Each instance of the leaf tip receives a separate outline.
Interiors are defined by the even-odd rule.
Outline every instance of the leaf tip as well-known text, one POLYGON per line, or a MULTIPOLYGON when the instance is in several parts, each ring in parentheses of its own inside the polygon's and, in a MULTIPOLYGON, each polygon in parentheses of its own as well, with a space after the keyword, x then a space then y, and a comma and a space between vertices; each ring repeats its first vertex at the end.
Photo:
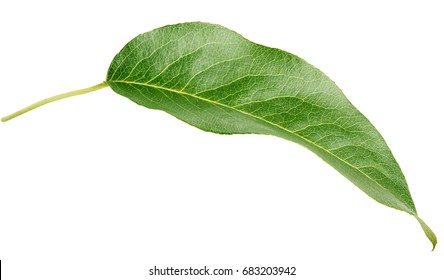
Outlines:
POLYGON ((431 229, 419 216, 415 216, 416 220, 417 219, 421 226, 424 232, 432 244, 432 250, 433 252, 437 244, 437 238, 433 231, 431 229))

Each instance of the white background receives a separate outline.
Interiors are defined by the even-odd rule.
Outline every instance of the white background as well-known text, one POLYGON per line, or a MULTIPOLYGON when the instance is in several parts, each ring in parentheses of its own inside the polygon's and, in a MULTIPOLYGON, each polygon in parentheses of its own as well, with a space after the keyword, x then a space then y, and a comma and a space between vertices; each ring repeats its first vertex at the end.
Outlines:
MULTIPOLYGON (((297 266, 297 276, 277 279, 444 279, 444 245, 439 243, 435 252, 414 217, 376 203, 324 162, 300 146, 274 137, 251 135, 224 136, 202 132, 162 112, 144 109, 107 89, 48 105, 0 126, 0 255, 3 279, 150 279, 148 269, 155 266, 230 268, 242 270, 246 266, 297 266)), ((439 239, 444 239, 443 142, 444 7, 437 1, 229 1, 87 1, 2 1, 0 5, 0 80, 0 114, 4 115, 40 99, 59 93, 93 85, 104 80, 109 63, 125 43, 140 33, 168 24, 197 20, 221 24, 238 32, 252 41, 294 53, 321 69, 338 84, 352 103, 366 115, 384 136, 405 174, 420 215, 433 228, 439 239)), ((236 276, 213 279, 252 279, 256 277, 236 276)), ((198 279, 194 277, 159 277, 158 279, 198 279)))

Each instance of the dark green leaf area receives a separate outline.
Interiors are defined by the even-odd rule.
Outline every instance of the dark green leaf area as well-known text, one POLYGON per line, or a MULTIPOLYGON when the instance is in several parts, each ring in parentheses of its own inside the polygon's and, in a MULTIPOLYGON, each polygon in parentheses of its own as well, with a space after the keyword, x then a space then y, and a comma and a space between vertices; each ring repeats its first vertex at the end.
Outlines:
POLYGON ((323 73, 297 56, 278 49, 266 47, 252 42, 224 27, 206 23, 195 22, 166 26, 140 35, 128 43, 114 59, 108 71, 107 82, 114 91, 145 107, 162 110, 200 129, 223 134, 250 133, 273 135, 295 142, 311 150, 375 200, 388 206, 416 215, 416 210, 403 174, 386 143, 374 126, 351 104, 337 86, 323 73))

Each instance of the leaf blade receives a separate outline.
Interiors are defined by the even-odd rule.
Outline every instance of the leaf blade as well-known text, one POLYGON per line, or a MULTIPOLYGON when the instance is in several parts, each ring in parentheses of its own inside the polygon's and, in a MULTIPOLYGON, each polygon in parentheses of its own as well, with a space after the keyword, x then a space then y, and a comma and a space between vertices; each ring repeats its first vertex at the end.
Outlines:
MULTIPOLYGON (((186 23, 164 27, 140 35, 128 43, 114 59, 108 71, 107 82, 114 91, 145 107, 162 110, 192 125, 204 130, 223 134, 252 133, 272 135, 298 143, 309 149, 331 165, 372 198, 385 205, 418 216, 405 179, 400 168, 381 135, 373 126, 347 99, 336 85, 319 70, 298 57, 283 51, 259 45, 249 41, 238 34, 221 26, 203 23, 186 23)), ((431 236, 419 222, 432 242, 431 236)))

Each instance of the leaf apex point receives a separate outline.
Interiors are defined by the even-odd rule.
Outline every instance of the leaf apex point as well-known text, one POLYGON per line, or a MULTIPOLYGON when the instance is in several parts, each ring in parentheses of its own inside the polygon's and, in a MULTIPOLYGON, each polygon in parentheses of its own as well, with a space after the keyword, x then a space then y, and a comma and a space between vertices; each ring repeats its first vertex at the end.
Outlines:
POLYGON ((417 215, 415 215, 416 220, 417 219, 421 226, 424 232, 432 244, 432 246, 433 246, 431 251, 433 252, 435 250, 437 243, 437 238, 435 234, 429 226, 417 215))

